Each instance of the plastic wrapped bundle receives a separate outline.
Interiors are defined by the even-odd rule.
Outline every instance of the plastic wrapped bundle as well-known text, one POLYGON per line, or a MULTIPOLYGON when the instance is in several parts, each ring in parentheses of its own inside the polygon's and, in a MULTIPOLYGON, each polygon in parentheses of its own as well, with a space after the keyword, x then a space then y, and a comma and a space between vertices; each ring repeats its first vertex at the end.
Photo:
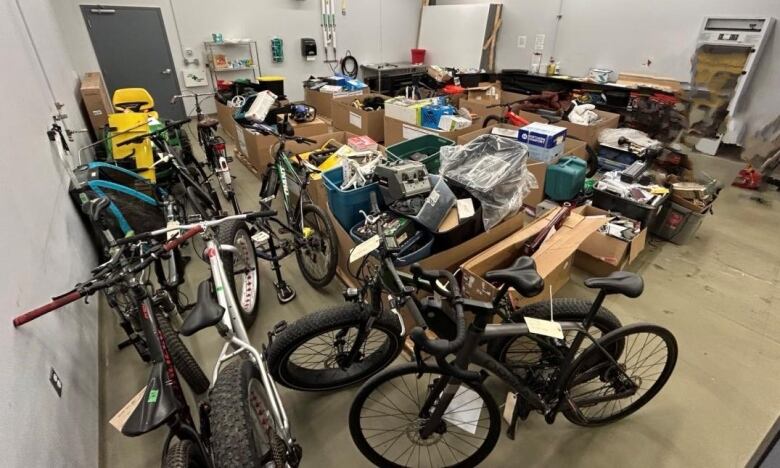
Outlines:
POLYGON ((507 217, 519 212, 523 204, 523 200, 529 191, 538 187, 536 179, 526 166, 528 152, 525 145, 516 140, 492 134, 486 134, 478 137, 465 145, 457 146, 446 146, 441 148, 441 165, 440 174, 469 190, 482 204, 485 229, 490 229, 507 217))

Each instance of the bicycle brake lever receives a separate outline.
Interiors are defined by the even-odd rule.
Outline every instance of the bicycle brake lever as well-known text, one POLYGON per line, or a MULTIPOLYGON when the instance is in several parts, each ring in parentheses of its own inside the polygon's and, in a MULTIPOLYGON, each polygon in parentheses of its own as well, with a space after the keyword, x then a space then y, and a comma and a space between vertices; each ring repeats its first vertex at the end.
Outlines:
POLYGON ((423 365, 423 361, 420 348, 415 342, 414 347, 414 355, 417 367, 418 367, 418 372, 417 377, 418 379, 422 377, 423 373, 422 367, 423 365))

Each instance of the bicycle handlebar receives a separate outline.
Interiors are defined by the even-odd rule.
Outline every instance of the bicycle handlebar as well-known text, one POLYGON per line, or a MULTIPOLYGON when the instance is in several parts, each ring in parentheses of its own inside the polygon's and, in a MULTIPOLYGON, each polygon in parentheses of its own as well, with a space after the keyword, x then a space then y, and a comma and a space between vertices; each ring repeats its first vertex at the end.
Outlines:
POLYGON ((138 143, 142 141, 147 138, 160 134, 174 128, 180 127, 185 124, 190 122, 192 120, 190 118, 186 118, 181 120, 175 121, 170 123, 163 128, 134 137, 117 144, 117 147, 138 143))
POLYGON ((20 315, 12 320, 14 327, 18 327, 41 316, 75 301, 81 298, 84 294, 78 290, 73 290, 73 291, 57 298, 47 304, 20 315))

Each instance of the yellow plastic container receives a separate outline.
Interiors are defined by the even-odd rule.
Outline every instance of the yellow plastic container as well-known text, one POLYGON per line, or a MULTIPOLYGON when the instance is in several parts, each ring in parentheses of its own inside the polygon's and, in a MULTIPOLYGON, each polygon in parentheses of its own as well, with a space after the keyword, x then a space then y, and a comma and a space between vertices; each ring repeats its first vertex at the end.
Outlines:
POLYGON ((127 112, 123 113, 109 114, 108 122, 113 138, 111 138, 111 155, 116 160, 121 160, 133 156, 135 160, 135 167, 139 170, 138 174, 151 182, 156 182, 155 170, 152 166, 154 162, 154 155, 151 142, 147 139, 141 142, 122 146, 118 146, 120 143, 149 132, 149 114, 145 113, 127 112))

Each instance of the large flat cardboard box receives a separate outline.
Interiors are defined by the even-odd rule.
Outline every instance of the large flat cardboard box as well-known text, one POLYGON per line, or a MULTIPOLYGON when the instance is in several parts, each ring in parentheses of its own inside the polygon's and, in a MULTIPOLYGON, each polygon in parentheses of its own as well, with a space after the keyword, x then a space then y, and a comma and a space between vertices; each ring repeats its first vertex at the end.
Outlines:
POLYGON ((475 131, 480 127, 480 123, 475 123, 466 128, 448 132, 413 125, 391 118, 386 115, 384 119, 384 134, 385 138, 384 143, 386 147, 403 141, 420 137, 426 135, 435 135, 456 141, 459 136, 475 131))
MULTIPOLYGON (((262 173, 266 167, 273 162, 272 148, 278 141, 274 136, 266 136, 239 126, 236 124, 237 132, 242 132, 237 137, 237 146, 248 161, 258 173, 262 173)), ((297 136, 309 137, 324 134, 329 132, 329 126, 322 120, 318 118, 311 122, 301 123, 292 122, 296 137, 297 136)))
MULTIPOLYGON (((604 129, 617 128, 621 115, 599 110, 594 110, 601 118, 594 124, 589 126, 576 124, 565 120, 557 121, 554 125, 567 128, 568 135, 584 142, 595 149, 598 145, 598 134, 604 129)), ((546 123, 549 121, 538 114, 524 111, 518 111, 517 114, 525 118, 530 122, 537 122, 546 123)))
POLYGON ((306 88, 304 90, 304 99, 305 103, 317 109, 317 114, 329 119, 332 118, 332 102, 334 98, 351 97, 359 97, 370 92, 367 88, 360 91, 333 93, 326 93, 306 88))
MULTIPOLYGON (((509 296, 514 306, 518 307, 548 299, 550 295, 550 287, 553 295, 569 280, 572 264, 572 257, 583 242, 606 222, 606 216, 588 217, 572 212, 557 231, 547 239, 532 257, 535 261, 538 273, 545 281, 545 290, 540 294, 531 298, 522 297, 515 289, 509 289, 509 296)), ((551 219, 557 214, 559 210, 552 210, 544 216, 536 220, 465 262, 461 267, 463 288, 466 297, 485 301, 493 299, 498 291, 497 287, 484 279, 485 274, 490 271, 509 267, 518 257, 522 256, 524 244, 545 229, 551 219)))
MULTIPOLYGON (((529 159, 527 166, 529 170, 535 177, 537 181, 537 188, 531 190, 522 202, 529 207, 536 207, 541 201, 545 199, 544 192, 544 186, 547 168, 550 164, 540 161, 536 161, 529 159)), ((518 127, 507 124, 496 124, 488 127, 479 129, 460 136, 456 140, 457 144, 463 145, 469 142, 478 136, 492 132, 494 128, 501 130, 501 134, 511 137, 517 138, 518 127)), ((587 160, 588 156, 585 143, 573 138, 567 138, 564 143, 564 151, 563 155, 573 155, 581 158, 587 160)))
POLYGON ((227 135, 235 141, 237 140, 237 130, 235 121, 233 117, 233 108, 230 107, 218 101, 216 101, 217 118, 221 127, 225 133, 227 135))
POLYGON ((388 100, 388 97, 380 94, 368 94, 357 98, 353 97, 346 97, 334 98, 332 102, 332 125, 334 129, 346 131, 359 135, 367 135, 375 141, 380 142, 384 141, 384 121, 385 111, 381 109, 370 111, 359 109, 352 105, 355 99, 364 99, 368 97, 380 97, 388 100))
MULTIPOLYGON (((590 235, 579 247, 574 259, 575 266, 596 276, 606 276, 613 272, 623 269, 634 261, 644 249, 646 244, 647 229, 643 228, 632 240, 628 241, 616 238, 601 232, 596 232, 590 235)), ((574 209, 574 211, 585 216, 608 216, 609 212, 605 210, 588 205, 574 209)))
POLYGON ((461 99, 459 107, 468 109, 470 113, 474 114, 483 122, 485 117, 492 115, 500 116, 503 112, 503 108, 500 104, 500 100, 494 99, 482 99, 478 100, 474 99, 461 99))
POLYGON ((83 77, 80 86, 80 93, 87 111, 91 125, 98 137, 101 138, 103 129, 108 123, 108 114, 112 113, 113 109, 106 85, 100 72, 86 72, 83 77))
MULTIPOLYGON (((435 254, 418 262, 425 269, 433 269, 454 271, 466 260, 522 228, 524 224, 524 216, 522 212, 506 219, 491 229, 479 235, 467 240, 457 246, 435 254)), ((349 286, 355 286, 358 281, 349 273, 349 253, 356 244, 328 208, 327 212, 335 229, 339 243, 339 258, 337 272, 340 279, 349 286)), ((409 268, 400 268, 404 271, 409 268)), ((354 269, 358 265, 353 265, 354 269)))

